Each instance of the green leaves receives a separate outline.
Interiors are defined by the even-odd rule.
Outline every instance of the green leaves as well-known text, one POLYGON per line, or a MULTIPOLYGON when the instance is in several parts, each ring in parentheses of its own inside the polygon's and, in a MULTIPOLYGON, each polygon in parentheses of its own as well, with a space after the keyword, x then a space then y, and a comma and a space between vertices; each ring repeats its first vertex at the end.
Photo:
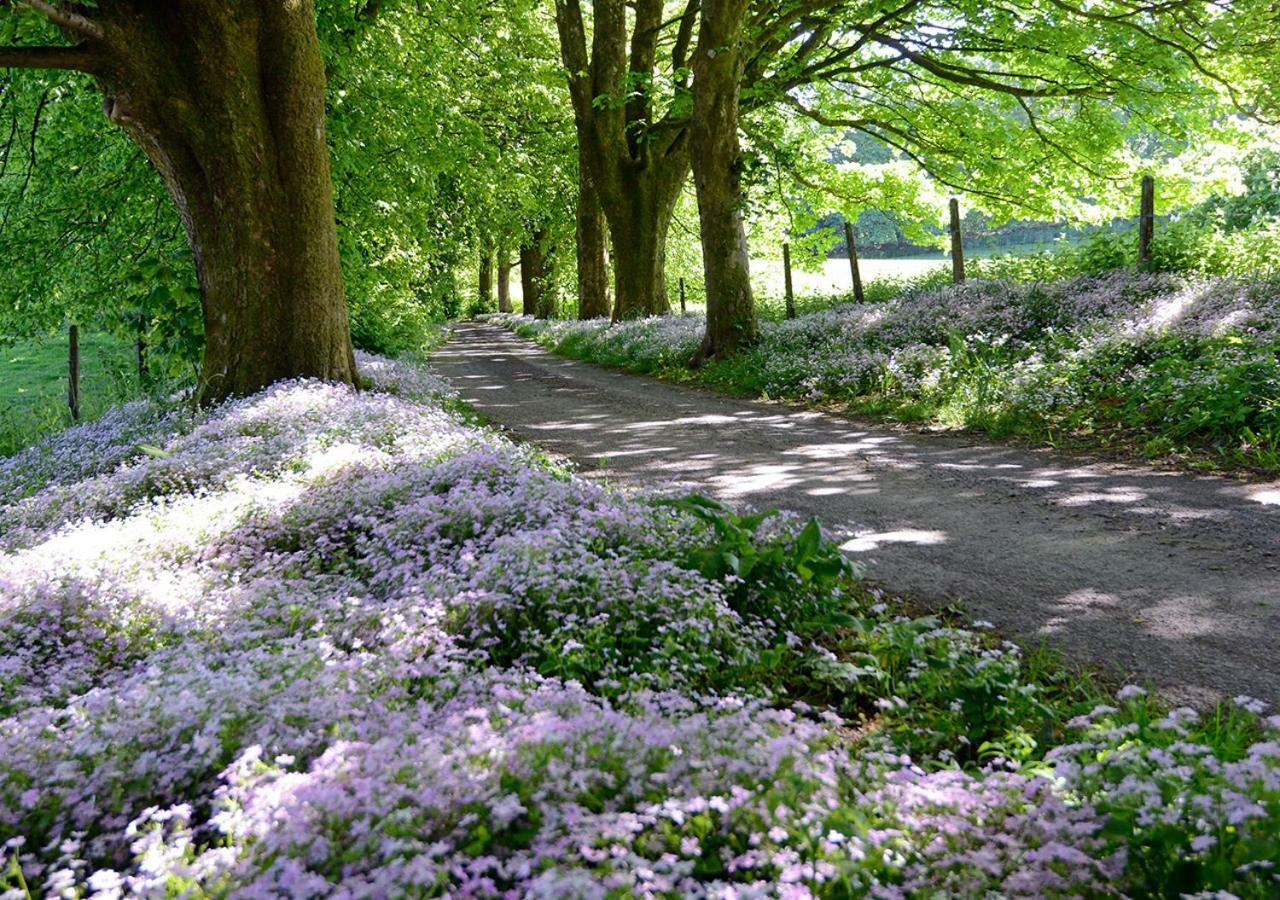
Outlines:
POLYGON ((835 546, 824 541, 818 521, 811 518, 792 541, 778 536, 771 539, 760 535, 761 526, 779 513, 771 511, 740 515, 721 502, 699 493, 678 498, 661 500, 657 502, 697 518, 708 526, 713 540, 710 544, 693 548, 684 559, 685 564, 712 580, 722 581, 731 576, 736 580, 728 589, 737 607, 750 605, 748 579, 756 581, 764 593, 796 584, 814 587, 826 586, 854 574, 854 567, 835 546))

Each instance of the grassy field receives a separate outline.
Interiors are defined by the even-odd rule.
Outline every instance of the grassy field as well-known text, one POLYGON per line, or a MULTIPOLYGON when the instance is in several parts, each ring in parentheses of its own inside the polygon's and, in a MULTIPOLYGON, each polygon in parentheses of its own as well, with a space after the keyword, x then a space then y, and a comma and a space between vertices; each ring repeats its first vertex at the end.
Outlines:
MULTIPOLYGON (((67 339, 65 333, 51 337, 24 341, 0 347, 0 456, 10 455, 46 433, 65 427, 72 421, 67 405, 67 339)), ((83 418, 92 418, 135 392, 133 347, 127 342, 107 335, 90 333, 80 336, 81 366, 81 405, 83 418)))
MULTIPOLYGON (((826 295, 852 291, 852 282, 848 259, 826 259, 821 270, 809 272, 793 267, 793 290, 797 296, 826 295)), ((938 258, 913 258, 909 259, 861 259, 859 269, 864 284, 885 280, 897 280, 914 278, 936 269, 949 267, 949 260, 938 258)), ((751 264, 753 286, 758 294, 764 297, 783 297, 786 290, 782 260, 768 259, 752 259, 751 264)))

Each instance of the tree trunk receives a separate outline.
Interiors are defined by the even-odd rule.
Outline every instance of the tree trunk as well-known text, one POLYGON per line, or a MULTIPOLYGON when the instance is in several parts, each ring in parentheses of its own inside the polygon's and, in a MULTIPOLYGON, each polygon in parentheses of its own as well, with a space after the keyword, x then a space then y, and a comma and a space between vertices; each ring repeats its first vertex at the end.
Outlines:
POLYGON ((576 230, 577 252, 577 272, 579 303, 579 319, 607 318, 610 314, 606 244, 606 222, 589 178, 584 171, 580 171, 576 230))
POLYGON ((204 402, 251 393, 277 380, 304 375, 353 384, 356 376, 339 260, 328 151, 325 139, 325 77, 311 0, 250 0, 229 4, 206 0, 172 0, 166 4, 104 3, 87 10, 100 33, 89 43, 95 57, 89 68, 104 90, 104 112, 127 131, 160 172, 176 204, 192 250, 201 293, 205 331, 201 397, 204 402))
POLYGON ((550 282, 551 274, 548 264, 547 233, 546 229, 538 228, 521 248, 520 253, 521 279, 523 299, 523 314, 540 318, 553 318, 555 313, 555 295, 550 282))
POLYGON ((846 219, 844 227, 847 253, 850 265, 852 283, 855 302, 860 303, 865 302, 865 295, 861 277, 853 224, 846 219))
POLYGON ((1155 219, 1154 214, 1154 177, 1150 175, 1144 175, 1141 181, 1138 263, 1142 265, 1148 265, 1151 261, 1151 249, 1154 236, 1155 219))
POLYGON ((145 318, 140 317, 137 327, 135 347, 137 368, 139 384, 145 387, 149 379, 147 356, 146 329, 146 322, 145 318))
MULTIPOLYGON (((676 201, 689 173, 688 127, 668 116, 658 120, 646 88, 635 87, 654 79, 664 8, 662 0, 599 0, 593 3, 590 50, 580 0, 560 0, 556 4, 557 27, 574 110, 581 168, 586 172, 607 221, 613 252, 614 281, 614 321, 670 312, 665 283, 665 244, 676 201), (624 105, 612 101, 617 96, 629 97, 624 105)), ((672 76, 682 89, 688 76, 685 64, 694 15, 682 16, 683 25, 672 51, 672 76)))
POLYGON ((498 261, 498 274, 497 291, 499 312, 506 313, 512 313, 513 309, 510 297, 510 273, 512 264, 507 254, 508 250, 504 247, 500 247, 498 261))
POLYGON ((493 249, 487 240, 482 247, 479 265, 478 282, 478 298, 482 309, 487 311, 493 298, 493 249))
POLYGON ((704 342, 690 363, 696 365, 707 359, 724 357, 757 340, 757 322, 750 280, 748 248, 741 212, 743 198, 740 183, 741 150, 738 132, 739 88, 744 64, 739 44, 748 0, 703 0, 698 50, 694 57, 694 108, 691 130, 691 152, 698 203, 706 285, 707 320, 704 342))
POLYGON ((665 281, 665 256, 667 236, 677 200, 687 174, 687 166, 673 169, 669 164, 656 171, 630 172, 619 181, 620 191, 605 209, 614 253, 613 260, 615 279, 614 321, 664 314, 671 312, 665 281))

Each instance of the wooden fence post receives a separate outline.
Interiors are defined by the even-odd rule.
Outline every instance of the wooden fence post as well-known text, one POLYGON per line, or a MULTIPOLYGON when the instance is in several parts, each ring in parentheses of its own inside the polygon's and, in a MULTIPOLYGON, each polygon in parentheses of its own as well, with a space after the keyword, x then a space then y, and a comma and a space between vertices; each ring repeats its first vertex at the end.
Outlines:
POLYGON ((784 242, 783 247, 784 278, 785 292, 786 316, 790 320, 796 318, 796 310, 794 298, 791 265, 790 247, 789 242, 784 242))
POLYGON ((953 283, 958 284, 965 280, 965 268, 958 199, 952 198, 949 205, 950 209, 950 228, 953 283))
POLYGON ((681 314, 683 315, 687 312, 685 280, 682 276, 679 280, 679 289, 681 314))
POLYGON ((80 420, 81 407, 80 402, 80 358, 78 338, 78 328, 77 324, 70 324, 68 333, 69 341, 69 364, 68 403, 73 420, 77 422, 80 420))
POLYGON ((145 385, 148 375, 146 333, 146 319, 140 316, 138 323, 136 344, 137 366, 138 375, 140 384, 145 385))
POLYGON ((1150 174, 1142 177, 1141 188, 1138 260, 1139 264, 1145 264, 1151 262, 1151 247, 1154 234, 1154 178, 1150 174))
POLYGON ((855 302, 861 303, 865 301, 864 291, 860 274, 859 263, 852 224, 846 220, 844 227, 847 251, 850 265, 855 302))

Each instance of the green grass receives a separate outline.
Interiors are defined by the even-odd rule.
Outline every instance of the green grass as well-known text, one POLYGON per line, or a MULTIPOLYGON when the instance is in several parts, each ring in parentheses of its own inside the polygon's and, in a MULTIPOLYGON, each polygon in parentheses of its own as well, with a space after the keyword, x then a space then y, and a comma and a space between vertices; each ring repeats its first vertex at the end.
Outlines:
MULTIPOLYGON (((67 335, 61 335, 23 341, 0 348, 0 456, 9 456, 45 435, 73 424, 67 404, 68 366, 67 335)), ((138 388, 134 368, 136 364, 132 345, 127 341, 105 334, 88 333, 80 335, 81 377, 81 419, 92 419, 113 406, 136 395, 138 388)))

